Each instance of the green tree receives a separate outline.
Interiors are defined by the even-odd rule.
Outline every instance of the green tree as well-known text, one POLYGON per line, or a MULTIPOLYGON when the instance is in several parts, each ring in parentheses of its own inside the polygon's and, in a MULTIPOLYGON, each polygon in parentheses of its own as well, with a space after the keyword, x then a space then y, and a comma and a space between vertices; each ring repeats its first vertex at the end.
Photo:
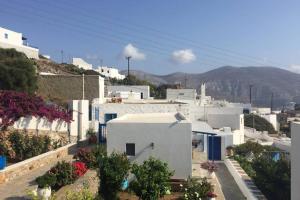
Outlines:
POLYGON ((291 198, 291 171, 290 164, 286 160, 280 159, 279 161, 275 161, 271 158, 267 159, 266 156, 262 156, 254 160, 252 166, 255 172, 254 180, 257 186, 263 193, 268 199, 276 200, 289 199, 291 198))
POLYGON ((21 91, 29 93, 34 93, 37 88, 37 84, 36 67, 34 66, 34 62, 26 57, 25 54, 18 52, 14 49, 4 49, 0 48, 0 90, 10 90, 21 91))
POLYGON ((276 132, 272 124, 265 119, 257 115, 253 114, 245 114, 244 118, 244 122, 245 126, 253 128, 253 121, 254 123, 254 127, 256 130, 261 131, 268 131, 269 134, 277 133, 276 132))
POLYGON ((136 178, 133 182, 130 183, 130 188, 140 199, 145 200, 156 200, 165 195, 167 190, 171 188, 169 183, 170 179, 173 174, 169 169, 167 164, 157 159, 151 157, 148 160, 144 161, 142 165, 133 164, 132 168, 132 172, 136 178))
POLYGON ((129 171, 130 167, 130 163, 125 154, 121 154, 113 153, 109 156, 106 156, 102 158, 102 162, 100 164, 99 177, 100 175, 100 182, 99 195, 105 200, 114 200, 118 199, 118 193, 121 189, 122 184, 125 179, 127 178, 129 171))

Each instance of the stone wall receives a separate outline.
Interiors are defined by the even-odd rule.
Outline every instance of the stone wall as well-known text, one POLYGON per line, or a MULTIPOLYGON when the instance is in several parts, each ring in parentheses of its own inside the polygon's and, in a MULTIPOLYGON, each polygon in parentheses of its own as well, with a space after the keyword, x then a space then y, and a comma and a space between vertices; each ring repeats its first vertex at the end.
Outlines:
POLYGON ((54 166, 59 161, 65 160, 68 156, 72 155, 72 152, 74 152, 76 148, 76 144, 73 143, 57 149, 26 160, 20 162, 9 166, 2 170, 0 170, 0 185, 6 182, 8 182, 14 180, 15 178, 31 172, 32 171, 47 165, 48 166, 54 166))

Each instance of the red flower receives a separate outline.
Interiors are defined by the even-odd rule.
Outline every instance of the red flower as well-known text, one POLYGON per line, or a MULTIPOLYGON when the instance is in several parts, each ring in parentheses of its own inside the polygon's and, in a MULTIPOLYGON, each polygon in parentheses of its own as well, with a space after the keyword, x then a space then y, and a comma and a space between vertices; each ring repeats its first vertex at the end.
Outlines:
POLYGON ((78 161, 74 162, 73 161, 73 165, 72 163, 74 170, 73 168, 73 172, 76 178, 83 176, 86 172, 87 171, 87 167, 86 167, 85 163, 78 161))

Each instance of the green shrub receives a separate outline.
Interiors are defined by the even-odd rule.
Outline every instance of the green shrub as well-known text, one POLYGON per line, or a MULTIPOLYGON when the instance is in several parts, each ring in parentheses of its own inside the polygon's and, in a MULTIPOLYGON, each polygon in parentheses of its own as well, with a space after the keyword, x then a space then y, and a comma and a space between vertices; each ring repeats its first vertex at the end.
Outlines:
POLYGON ((46 173, 46 174, 35 179, 37 180, 35 180, 37 183, 39 188, 51 187, 55 185, 56 183, 56 177, 55 175, 50 173, 46 173))
POLYGON ((13 132, 8 135, 10 136, 8 136, 11 147, 15 153, 15 154, 14 158, 10 158, 8 159, 13 159, 15 161, 20 161, 39 155, 48 151, 51 150, 51 141, 50 137, 46 136, 37 136, 35 135, 31 137, 28 134, 17 131, 13 131, 13 132))
POLYGON ((34 66, 34 62, 27 58, 25 54, 18 52, 14 49, 4 49, 0 48, 0 90, 12 90, 25 92, 29 93, 33 93, 37 88, 37 84, 36 67, 34 66))
POLYGON ((100 182, 99 195, 105 200, 114 200, 118 199, 118 193, 121 189, 122 183, 127 177, 129 172, 130 167, 130 163, 125 154, 121 154, 113 153, 109 156, 104 156, 100 164, 100 172, 99 174, 100 178, 100 182))
POLYGON ((244 157, 250 154, 250 153, 254 153, 252 154, 257 155, 264 151, 264 147, 260 144, 256 142, 247 141, 247 142, 242 144, 235 147, 234 148, 234 153, 235 155, 244 156, 244 157))
POLYGON ((131 172, 134 174, 136 179, 130 183, 130 188, 140 199, 145 200, 156 200, 165 195, 167 190, 170 190, 170 179, 173 174, 168 168, 168 165, 157 159, 150 157, 149 159, 144 161, 142 165, 133 164, 131 172))
POLYGON ((272 124, 265 119, 257 115, 253 114, 245 114, 244 117, 244 125, 248 127, 252 127, 253 129, 253 119, 254 121, 254 128, 258 131, 268 131, 269 134, 273 134, 276 133, 276 132, 272 124))
POLYGON ((268 199, 276 200, 289 199, 291 198, 291 169, 290 165, 286 160, 280 159, 279 161, 275 161, 272 159, 266 159, 266 157, 261 157, 254 160, 253 164, 253 168, 256 174, 254 178, 255 183, 258 187, 268 199))
POLYGON ((205 198, 207 197, 209 193, 213 191, 213 188, 212 184, 208 182, 206 178, 199 178, 201 179, 191 178, 193 179, 188 179, 187 183, 185 186, 181 186, 183 187, 184 196, 184 199, 193 200, 198 200, 201 198, 205 198))
POLYGON ((76 192, 74 192, 68 191, 67 193, 66 200, 93 200, 95 199, 93 194, 90 192, 88 188, 85 188, 80 191, 76 192))
POLYGON ((91 149, 81 148, 78 150, 74 157, 77 160, 83 162, 87 165, 88 168, 95 169, 99 168, 100 163, 103 158, 107 155, 106 148, 104 145, 97 145, 91 149))
POLYGON ((69 162, 61 161, 63 162, 58 162, 56 166, 50 169, 49 173, 53 174, 56 178, 56 182, 54 186, 53 187, 55 190, 60 188, 63 186, 74 183, 76 177, 75 176, 73 172, 73 169, 72 164, 68 163, 69 162))

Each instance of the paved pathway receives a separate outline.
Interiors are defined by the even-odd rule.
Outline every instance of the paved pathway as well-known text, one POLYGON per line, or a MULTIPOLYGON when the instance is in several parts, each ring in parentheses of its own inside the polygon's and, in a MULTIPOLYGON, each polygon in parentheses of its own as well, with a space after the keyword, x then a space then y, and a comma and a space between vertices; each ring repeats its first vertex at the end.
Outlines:
POLYGON ((225 164, 223 163, 218 163, 218 169, 216 173, 216 175, 220 183, 221 187, 222 190, 225 197, 225 199, 232 200, 241 200, 246 199, 246 198, 241 191, 238 186, 233 177, 228 170, 225 164))
MULTIPOLYGON (((192 169, 193 169, 192 173, 192 177, 198 178, 209 177, 208 171, 204 169, 201 168, 201 163, 203 163, 207 161, 207 154, 203 152, 201 152, 194 150, 193 153, 193 158, 192 169)), ((217 195, 217 200, 225 200, 225 199, 221 186, 217 177, 216 176, 212 178, 208 178, 208 181, 211 182, 214 187, 214 191, 217 195)))
MULTIPOLYGON (((23 200, 27 196, 27 192, 36 188, 37 187, 35 181, 34 181, 37 177, 42 175, 48 171, 52 166, 48 166, 50 165, 36 169, 29 173, 19 177, 9 182, 0 185, 0 199, 3 200, 23 200)), ((64 160, 68 161, 72 161, 73 155, 68 155, 68 156, 64 158, 64 160)), ((54 166, 57 163, 53 163, 54 166)))

